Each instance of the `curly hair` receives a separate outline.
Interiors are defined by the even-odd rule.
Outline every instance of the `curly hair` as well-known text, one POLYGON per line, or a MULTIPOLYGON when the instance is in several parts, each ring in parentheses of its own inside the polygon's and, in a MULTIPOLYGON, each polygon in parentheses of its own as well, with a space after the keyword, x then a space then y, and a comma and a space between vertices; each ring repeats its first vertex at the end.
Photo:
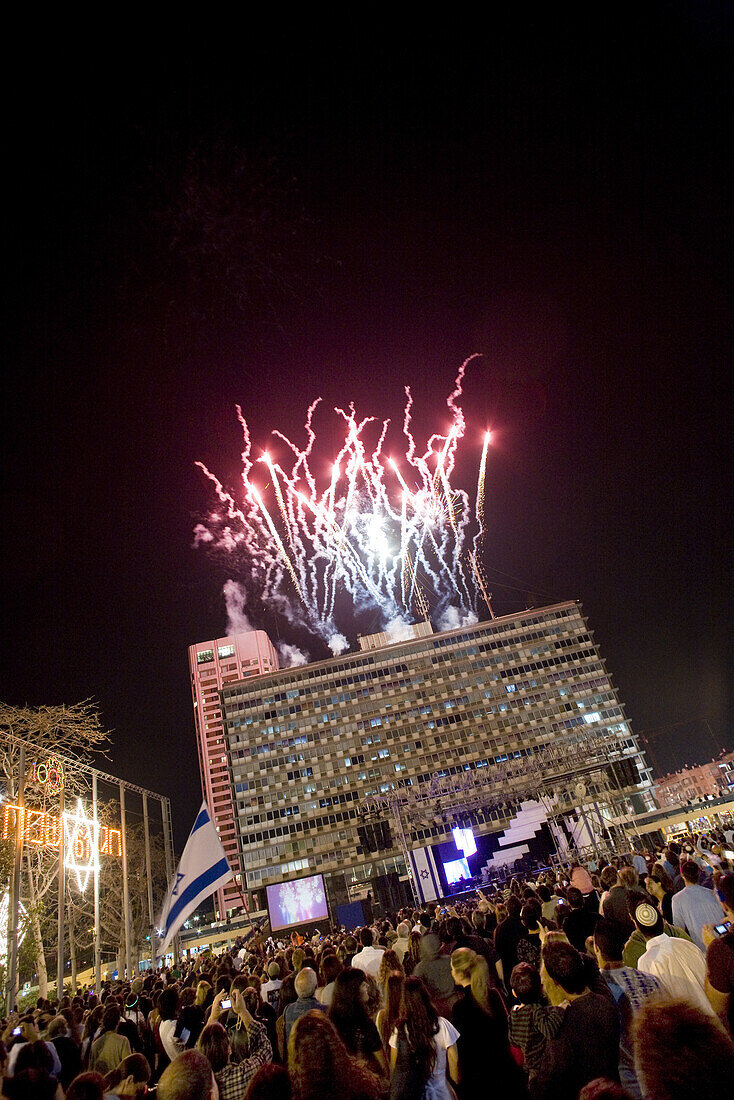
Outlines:
POLYGON ((329 1019, 324 1013, 312 1010, 300 1017, 292 1027, 289 1038, 287 1060, 294 1100, 317 1100, 338 1095, 346 1097, 377 1097, 379 1088, 376 1077, 352 1059, 344 1043, 329 1019))
POLYGON ((383 953, 380 963, 377 978, 379 985, 384 987, 387 980, 390 974, 395 973, 404 974, 404 968, 395 951, 391 949, 387 949, 383 953))

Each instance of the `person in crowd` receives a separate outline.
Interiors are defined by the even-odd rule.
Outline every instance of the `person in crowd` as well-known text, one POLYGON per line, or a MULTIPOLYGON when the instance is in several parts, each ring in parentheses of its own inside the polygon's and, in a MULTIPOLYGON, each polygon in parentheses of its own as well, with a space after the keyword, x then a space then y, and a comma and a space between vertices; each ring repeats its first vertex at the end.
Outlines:
POLYGON ((537 896, 541 903, 541 913, 542 917, 546 922, 555 923, 556 919, 556 911, 560 899, 555 890, 551 890, 547 884, 539 884, 537 891, 537 896))
POLYGON ((421 960, 420 944, 423 936, 417 931, 411 931, 408 951, 403 958, 403 965, 406 976, 411 976, 421 960))
POLYGON ((701 950, 706 950, 702 935, 702 929, 705 924, 714 924, 719 920, 721 911, 718 901, 713 891, 700 885, 700 870, 697 864, 691 860, 686 860, 680 866, 680 873, 685 886, 673 895, 672 902, 673 923, 687 932, 693 941, 701 950))
POLYGON ((668 936, 665 931, 663 919, 658 910, 644 899, 644 895, 638 894, 631 898, 631 913, 637 929, 644 938, 646 947, 637 964, 637 969, 657 977, 669 995, 676 997, 685 997, 705 1012, 713 1013, 705 992, 705 981, 706 967, 704 953, 689 940, 668 936))
POLYGON ((156 1100, 220 1100, 219 1092, 210 1061, 198 1050, 188 1050, 180 1054, 163 1072, 156 1088, 156 1100))
POLYGON ((402 1007, 402 1000, 405 976, 401 971, 395 971, 388 976, 385 987, 385 1005, 378 1011, 375 1022, 381 1039, 386 1058, 389 1057, 389 1039, 396 1026, 402 1007))
POLYGON ((662 994, 665 989, 658 979, 642 971, 624 966, 621 958, 624 944, 624 930, 621 925, 602 917, 597 923, 594 933, 594 951, 602 979, 605 981, 618 1009, 620 1025, 620 1045, 619 1068, 620 1080, 633 1100, 642 1100, 641 1090, 634 1071, 631 1032, 632 1019, 648 996, 662 994))
POLYGON ((145 1057, 139 1053, 133 1053, 121 1062, 118 1067, 105 1077, 105 1093, 114 1096, 128 1097, 132 1100, 136 1100, 146 1095, 152 1074, 150 1065, 145 1057))
POLYGON ((65 1093, 65 1100, 104 1100, 105 1086, 105 1078, 97 1072, 83 1072, 73 1079, 65 1093))
POLYGON ((382 1000, 384 1000, 386 984, 388 977, 393 973, 397 973, 404 974, 402 963, 393 949, 389 948, 384 951, 378 972, 377 978, 377 982, 382 1000))
POLYGON ((368 991, 364 973, 356 968, 346 968, 337 976, 334 986, 334 994, 328 1015, 350 1054, 372 1071, 385 1076, 387 1072, 387 1065, 379 1033, 367 1010, 368 991))
POLYGON ((618 1058, 620 1031, 617 1010, 611 998, 591 991, 587 983, 586 969, 580 953, 569 943, 554 942, 543 945, 541 979, 548 1001, 555 1006, 566 1005, 563 1020, 556 1036, 548 1042, 538 1071, 531 1083, 532 1100, 565 1100, 577 1096, 582 1087, 597 1077, 605 1077, 618 1082, 618 1058))
POLYGON ((409 949, 410 941, 410 924, 406 921, 401 921, 397 927, 397 940, 393 943, 393 948, 402 966, 404 958, 409 949))
POLYGON ((48 1040, 52 1043, 56 1051, 61 1067, 57 1075, 59 1082, 65 1091, 70 1083, 82 1070, 81 1055, 79 1042, 74 1039, 70 1033, 65 1017, 58 1015, 51 1021, 47 1033, 48 1040))
POLYGON ((731 1083, 734 1079, 734 1044, 718 1022, 685 999, 665 998, 651 998, 642 1005, 633 1022, 633 1043, 635 1071, 644 1096, 650 1100, 700 1100, 724 1096, 731 1092, 731 1083))
POLYGON ((664 918, 669 924, 673 924, 672 906, 673 890, 671 881, 661 864, 656 864, 644 880, 647 893, 654 899, 664 918))
POLYGON ((486 959, 468 948, 459 948, 451 955, 451 969, 453 978, 461 992, 451 1011, 451 1020, 458 1034, 457 1046, 459 1065, 459 1096, 470 1098, 478 1095, 486 1081, 487 1063, 491 1064, 493 1085, 499 1093, 522 1097, 525 1093, 524 1077, 510 1051, 507 1014, 501 995, 491 984, 486 959))
POLYGON ((260 1068, 251 1081, 245 1094, 245 1100, 292 1100, 292 1089, 289 1075, 286 1068, 276 1063, 268 1063, 260 1068))
POLYGON ((289 1036, 287 1060, 293 1100, 325 1100, 325 1098, 338 1097, 342 1100, 380 1100, 385 1091, 384 1081, 352 1057, 329 1017, 322 1013, 308 1012, 297 1020, 289 1036))
POLYGON ((339 960, 336 954, 325 955, 322 961, 320 969, 321 977, 321 986, 317 990, 317 1000, 328 1009, 333 1001, 334 981, 342 969, 342 965, 339 960))
POLYGON ((231 1048, 228 1031, 218 1020, 207 1024, 200 1035, 196 1049, 206 1057, 214 1074, 219 1092, 220 1100, 242 1100, 249 1083, 263 1064, 271 1059, 270 1045, 267 1041, 249 1057, 236 1062, 231 1061, 231 1048))
POLYGON ((494 943, 499 959, 498 973, 509 992, 509 981, 512 970, 518 961, 517 952, 517 944, 524 934, 524 927, 520 916, 522 909, 522 903, 519 897, 512 893, 506 902, 507 916, 499 922, 496 930, 494 943))
POLYGON ((362 949, 353 956, 351 964, 353 968, 359 969, 377 978, 382 955, 385 948, 373 945, 374 936, 371 928, 365 927, 360 930, 359 937, 362 949))
POLYGON ((267 970, 268 980, 261 984, 260 994, 263 1000, 276 1008, 278 1001, 279 991, 282 985, 281 968, 279 961, 272 960, 269 964, 267 970))
POLYGON ((575 862, 571 864, 570 882, 570 886, 581 891, 583 899, 583 905, 598 914, 599 897, 596 891, 589 870, 585 867, 575 862))
POLYGON ((326 1006, 320 1003, 315 996, 317 985, 317 976, 314 970, 309 967, 303 967, 297 974, 295 978, 295 989, 297 996, 297 1000, 285 1008, 285 1017, 284 1036, 286 1047, 288 1042, 290 1031, 298 1018, 310 1010, 327 1011, 326 1006))
POLYGON ((420 946, 421 960, 413 971, 413 976, 422 980, 425 984, 430 995, 436 1004, 439 1012, 449 1013, 453 998, 454 986, 452 975, 450 957, 439 954, 440 942, 438 936, 433 933, 427 933, 421 937, 420 946))
POLYGON ((726 1026, 730 1034, 734 1037, 734 873, 728 873, 720 877, 716 885, 716 891, 721 910, 718 920, 713 924, 703 926, 702 931, 703 940, 706 945, 706 993, 713 1010, 726 1026), (716 931, 717 926, 725 928, 727 921, 730 928, 722 933, 716 931))
POLYGON ((14 1074, 3 1081, 3 1094, 13 1100, 63 1100, 63 1091, 53 1071, 53 1060, 47 1043, 41 1040, 36 1040, 22 1045, 16 1060, 14 1074))
POLYGON ((265 1025, 254 1017, 247 1007, 242 986, 247 980, 246 976, 238 975, 232 982, 230 990, 220 990, 214 999, 210 1012, 208 1023, 220 1022, 227 1030, 230 1047, 229 1059, 234 1063, 246 1063, 250 1066, 254 1065, 253 1073, 260 1065, 272 1059, 273 1053, 265 1025), (222 1006, 226 1000, 231 1000, 231 1009, 225 1010, 222 1006))
POLYGON ((639 891, 639 880, 637 872, 633 867, 625 865, 617 870, 616 882, 609 890, 607 895, 602 904, 601 911, 605 918, 615 921, 625 929, 626 934, 625 939, 630 935, 634 928, 634 924, 630 917, 628 902, 631 891, 639 891))
POLYGON ((512 972, 510 979, 512 994, 516 1002, 509 1015, 509 1040, 511 1045, 521 1052, 523 1068, 529 1081, 537 1074, 548 1041, 557 1035, 563 1020, 563 1009, 548 1004, 544 999, 539 970, 528 963, 518 963, 512 972))
POLYGON ((567 895, 570 911, 563 921, 562 928, 570 944, 579 952, 584 953, 587 938, 592 935, 599 914, 591 909, 585 902, 584 896, 578 888, 572 886, 567 890, 567 895))
POLYGON ((117 1027, 120 1022, 120 1010, 118 1004, 112 1004, 104 1010, 102 1017, 102 1034, 92 1043, 89 1064, 90 1070, 106 1074, 115 1069, 120 1062, 132 1052, 128 1039, 117 1032, 117 1027))
POLYGON ((437 1013, 425 986, 419 978, 411 977, 405 981, 402 1010, 395 1029, 389 1040, 391 1060, 391 1097, 430 1096, 432 1100, 452 1100, 447 1076, 456 1084, 459 1077, 459 1068, 457 1044, 459 1033, 452 1023, 437 1013))

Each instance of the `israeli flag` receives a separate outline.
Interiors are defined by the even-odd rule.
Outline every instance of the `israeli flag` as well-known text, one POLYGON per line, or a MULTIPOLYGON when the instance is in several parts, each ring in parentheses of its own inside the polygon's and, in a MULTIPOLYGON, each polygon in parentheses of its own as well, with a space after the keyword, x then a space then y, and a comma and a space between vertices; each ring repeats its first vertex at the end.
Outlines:
POLYGON ((158 957, 165 955, 167 947, 183 923, 203 899, 209 896, 225 883, 234 877, 205 801, 201 806, 165 900, 158 926, 162 939, 157 952, 158 957))
POLYGON ((410 850, 409 855, 414 882, 422 902, 434 901, 441 897, 442 890, 434 856, 431 846, 410 850))

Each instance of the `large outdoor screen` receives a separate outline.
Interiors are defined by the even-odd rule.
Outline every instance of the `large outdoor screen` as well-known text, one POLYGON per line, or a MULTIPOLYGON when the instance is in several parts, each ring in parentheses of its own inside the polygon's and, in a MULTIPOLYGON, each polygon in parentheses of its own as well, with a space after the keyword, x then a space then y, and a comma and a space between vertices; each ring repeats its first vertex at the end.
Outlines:
POLYGON ((466 858, 461 858, 456 860, 443 863, 446 879, 449 885, 457 883, 463 879, 467 880, 471 879, 471 872, 466 858))
POLYGON ((322 920, 328 918, 328 911, 323 876, 319 874, 311 877, 290 881, 266 887, 267 903, 270 921, 271 931, 275 932, 292 926, 322 920))

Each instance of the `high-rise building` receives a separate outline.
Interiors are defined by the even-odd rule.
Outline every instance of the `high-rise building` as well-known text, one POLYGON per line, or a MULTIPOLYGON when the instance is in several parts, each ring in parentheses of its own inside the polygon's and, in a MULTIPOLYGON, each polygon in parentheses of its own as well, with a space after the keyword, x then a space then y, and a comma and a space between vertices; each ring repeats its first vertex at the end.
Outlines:
MULTIPOLYGON (((358 652, 248 678, 221 682, 224 737, 221 776, 229 769, 242 864, 249 890, 318 870, 356 882, 404 869, 401 852, 393 836, 388 851, 367 858, 358 834, 362 799, 424 781, 437 774, 449 776, 493 766, 502 760, 532 758, 573 731, 591 737, 603 732, 613 746, 616 763, 609 768, 615 813, 620 817, 654 807, 648 768, 579 604, 569 602, 435 634, 422 630, 406 640, 376 647, 366 638, 358 652)), ((412 837, 412 844, 436 844, 451 837, 451 824, 438 818, 412 837)), ((502 812, 490 808, 478 821, 478 834, 496 832, 504 826, 502 812)), ((204 665, 194 646, 192 659, 204 665)))
POLYGON ((219 693, 223 686, 232 681, 245 682, 254 676, 270 673, 279 667, 277 654, 267 634, 262 631, 250 631, 189 646, 189 662, 196 734, 203 794, 210 809, 235 878, 214 895, 215 907, 218 917, 223 918, 228 910, 241 908, 244 888, 237 831, 232 800, 232 785, 225 742, 221 703, 219 693))

